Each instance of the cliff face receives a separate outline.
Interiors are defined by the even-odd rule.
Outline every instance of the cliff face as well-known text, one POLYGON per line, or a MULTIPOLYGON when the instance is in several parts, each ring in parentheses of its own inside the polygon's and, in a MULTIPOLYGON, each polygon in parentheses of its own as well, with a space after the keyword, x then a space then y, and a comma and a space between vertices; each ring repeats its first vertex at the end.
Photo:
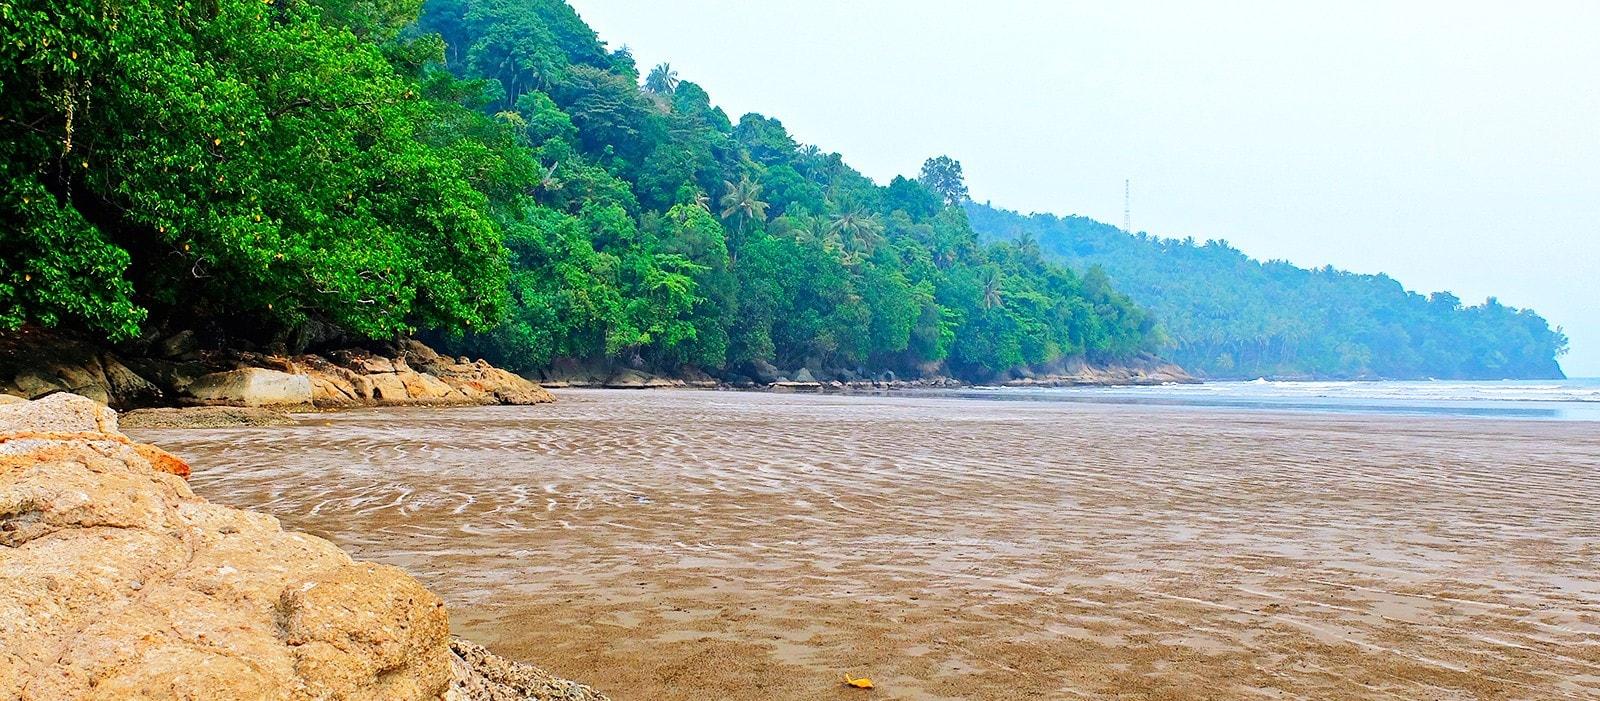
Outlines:
POLYGON ((602 698, 586 687, 550 679, 471 647, 470 657, 453 651, 443 602, 397 568, 355 561, 326 540, 283 530, 273 517, 212 504, 196 496, 185 482, 188 466, 156 447, 134 443, 118 431, 115 413, 90 399, 60 393, 32 402, 0 398, 0 699, 381 699, 397 701, 443 699, 602 698))

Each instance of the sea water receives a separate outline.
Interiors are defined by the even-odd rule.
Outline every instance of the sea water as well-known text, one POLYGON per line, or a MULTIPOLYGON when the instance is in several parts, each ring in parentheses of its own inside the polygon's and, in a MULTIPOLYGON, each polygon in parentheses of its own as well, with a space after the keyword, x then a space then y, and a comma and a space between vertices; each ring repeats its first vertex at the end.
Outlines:
POLYGON ((1229 409, 1236 410, 1419 415, 1581 421, 1600 421, 1600 378, 1560 380, 1442 381, 1237 381, 1145 387, 981 388, 953 392, 959 396, 1041 401, 1089 402, 1229 409))

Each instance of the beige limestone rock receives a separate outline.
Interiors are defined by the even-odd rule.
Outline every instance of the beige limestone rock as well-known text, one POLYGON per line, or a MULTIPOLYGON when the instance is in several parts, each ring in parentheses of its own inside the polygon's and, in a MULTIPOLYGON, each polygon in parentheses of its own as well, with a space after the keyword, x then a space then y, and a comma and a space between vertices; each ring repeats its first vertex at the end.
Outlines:
POLYGON ((0 435, 24 433, 68 433, 89 432, 111 434, 118 434, 117 414, 103 405, 92 401, 84 401, 83 397, 59 392, 30 402, 0 404, 0 435))
POLYGON ((92 399, 57 393, 35 401, 0 402, 0 700, 79 701, 99 700, 346 701, 606 701, 591 688, 551 676, 535 667, 503 659, 468 641, 450 640, 444 604, 398 568, 353 561, 327 540, 283 530, 275 518, 206 502, 161 463, 178 460, 153 446, 136 444, 117 431, 117 415, 92 399))
POLYGON ((511 372, 492 366, 481 360, 471 364, 445 363, 429 366, 425 369, 465 396, 483 398, 489 403, 497 403, 513 405, 528 405, 554 402, 554 398, 549 392, 537 384, 511 372))
POLYGON ((312 386, 309 376, 256 367, 204 375, 185 387, 184 394, 200 404, 255 407, 268 406, 311 406, 313 401, 312 386))
POLYGON ((367 374, 390 373, 396 372, 396 368, 394 362, 389 359, 378 357, 369 357, 361 360, 360 367, 358 369, 367 374))
POLYGON ((94 341, 40 330, 25 329, 8 335, 0 333, 0 392, 30 399, 56 392, 78 393, 119 409, 180 404, 216 406, 300 406, 326 408, 397 405, 467 406, 502 403, 527 404, 554 401, 551 396, 523 377, 479 363, 456 363, 415 340, 397 340, 389 358, 360 347, 290 357, 240 350, 200 351, 193 332, 180 332, 170 337, 172 348, 163 341, 151 345, 147 355, 122 355, 94 341))
POLYGON ((393 373, 382 373, 365 376, 371 387, 371 398, 378 402, 403 402, 409 399, 409 395, 406 390, 404 382, 393 373))
POLYGON ((449 690, 452 672, 445 612, 439 599, 395 568, 355 562, 326 540, 282 530, 274 518, 208 503, 194 495, 180 477, 154 469, 147 451, 116 431, 116 415, 90 399, 61 393, 29 403, 0 405, 0 699, 277 699, 285 701, 320 699, 440 700, 449 690))

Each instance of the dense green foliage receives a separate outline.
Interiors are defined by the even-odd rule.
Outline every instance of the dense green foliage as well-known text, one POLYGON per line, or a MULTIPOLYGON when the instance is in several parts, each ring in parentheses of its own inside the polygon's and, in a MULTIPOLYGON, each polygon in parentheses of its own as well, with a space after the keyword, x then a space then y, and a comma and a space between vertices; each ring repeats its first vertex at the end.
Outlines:
POLYGON ((462 344, 517 369, 532 370, 559 358, 619 357, 667 370, 682 365, 734 372, 768 362, 784 368, 888 368, 913 371, 943 362, 951 371, 977 377, 1070 356, 1118 357, 1136 353, 1154 341, 1148 318, 1099 278, 1083 278, 1011 246, 980 247, 958 203, 966 198, 959 162, 932 158, 921 177, 878 185, 846 165, 840 156, 799 144, 777 119, 751 113, 735 122, 712 104, 707 92, 663 63, 643 75, 626 50, 610 51, 565 3, 554 0, 432 0, 415 31, 444 38, 447 68, 459 79, 482 85, 485 113, 511 127, 542 173, 538 186, 519 196, 505 238, 513 256, 511 319, 499 329, 467 335, 462 344))
POLYGON ((156 1, 24 0, 0 5, 0 327, 67 325, 121 339, 203 325, 220 338, 306 345, 327 334, 383 339, 420 330, 523 371, 560 359, 620 359, 668 370, 687 365, 731 373, 758 366, 924 370, 940 366, 974 378, 1069 357, 1120 358, 1153 346, 1153 322, 1095 271, 1082 276, 1042 260, 1036 248, 980 244, 966 217, 960 163, 931 158, 918 178, 877 185, 832 154, 796 142, 778 120, 753 114, 732 122, 699 86, 662 64, 643 77, 626 50, 612 51, 560 0, 260 0, 156 1))
POLYGON ((465 109, 423 98, 417 82, 398 71, 379 45, 319 20, 320 10, 308 4, 234 0, 192 4, 142 1, 33 0, 0 5, 0 241, 0 325, 79 323, 121 339, 135 335, 153 311, 156 324, 205 316, 247 328, 287 328, 317 320, 375 337, 422 327, 482 327, 499 318, 505 297, 506 257, 485 196, 466 171, 479 144, 449 130, 448 113, 465 109))
POLYGON ((1533 311, 1500 305, 1493 297, 1479 306, 1463 306, 1460 299, 1445 291, 1426 296, 1409 292, 1389 276, 1352 274, 1327 267, 1307 270, 1282 261, 1259 262, 1222 242, 1166 239, 1127 234, 1115 227, 1081 217, 1029 216, 971 203, 967 209, 974 227, 988 240, 1011 240, 1079 268, 1102 266, 1117 286, 1155 314, 1170 339, 1169 356, 1190 370, 1216 377, 1303 376, 1463 379, 1554 378, 1562 376, 1556 358, 1564 352, 1567 339, 1533 311))

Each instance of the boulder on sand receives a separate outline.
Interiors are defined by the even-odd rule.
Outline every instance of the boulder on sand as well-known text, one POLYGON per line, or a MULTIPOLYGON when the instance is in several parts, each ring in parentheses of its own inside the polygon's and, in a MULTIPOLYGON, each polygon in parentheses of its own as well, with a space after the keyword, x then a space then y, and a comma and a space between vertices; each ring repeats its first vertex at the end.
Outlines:
POLYGON ((328 541, 282 530, 274 518, 211 504, 195 496, 182 478, 156 468, 149 456, 166 456, 158 448, 136 445, 119 433, 111 411, 88 399, 60 393, 31 403, 0 406, 0 698, 75 699, 102 698, 315 699, 328 698, 439 699, 451 680, 447 619, 439 599, 396 568, 355 562, 328 541))
POLYGON ((290 407, 308 407, 312 405, 313 396, 310 378, 302 374, 293 374, 262 368, 252 367, 205 375, 196 379, 184 389, 184 394, 194 403, 205 405, 261 407, 267 406, 290 407))
POLYGON ((188 466, 158 448, 135 443, 119 432, 115 413, 91 399, 57 393, 32 402, 0 404, 0 699, 188 699, 309 701, 327 699, 416 701, 549 698, 524 693, 485 659, 467 659, 451 648, 446 612, 440 599, 395 567, 356 562, 325 539, 284 531, 275 518, 213 504, 196 496, 181 476, 188 466))

